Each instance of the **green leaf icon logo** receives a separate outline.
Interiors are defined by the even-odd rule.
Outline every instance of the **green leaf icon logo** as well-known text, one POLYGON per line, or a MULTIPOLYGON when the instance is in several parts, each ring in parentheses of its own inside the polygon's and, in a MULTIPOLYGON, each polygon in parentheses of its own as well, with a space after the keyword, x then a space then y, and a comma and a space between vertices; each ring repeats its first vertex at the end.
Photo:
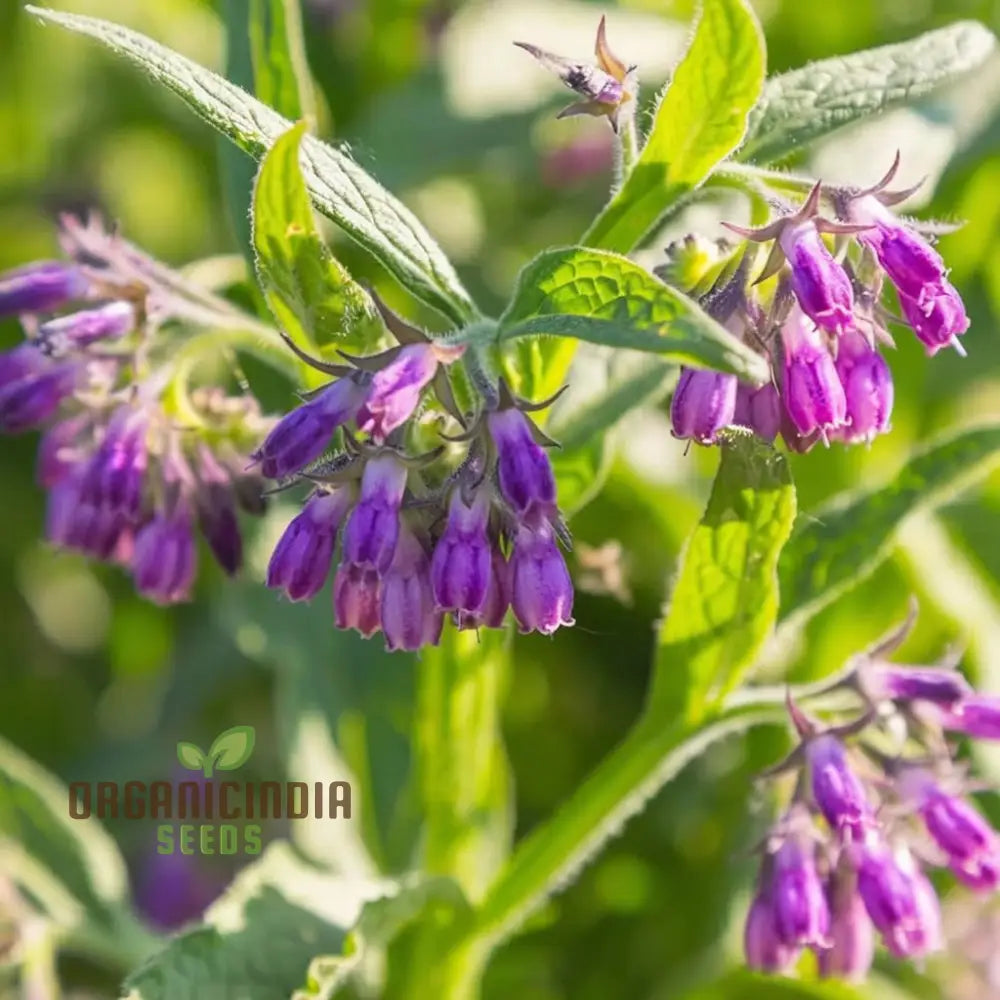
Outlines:
POLYGON ((177 756, 178 760, 183 767, 190 770, 198 771, 202 769, 205 760, 205 756, 203 752, 195 743, 181 741, 177 745, 177 756))
POLYGON ((251 726, 235 726, 218 735, 206 755, 195 743, 182 741, 177 744, 177 757, 182 766, 189 770, 200 771, 207 778, 212 776, 214 770, 235 770, 244 764, 251 756, 255 743, 255 729, 251 726))

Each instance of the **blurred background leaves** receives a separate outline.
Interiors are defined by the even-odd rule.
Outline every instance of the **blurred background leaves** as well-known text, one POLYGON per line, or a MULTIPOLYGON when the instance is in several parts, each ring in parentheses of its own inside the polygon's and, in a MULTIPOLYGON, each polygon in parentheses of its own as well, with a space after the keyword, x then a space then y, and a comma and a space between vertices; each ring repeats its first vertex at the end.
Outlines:
MULTIPOLYGON (((352 776, 366 803, 360 833, 369 854, 395 871, 409 864, 419 817, 409 758, 415 661, 333 633, 326 596, 308 608, 281 603, 257 584, 268 541, 289 513, 279 505, 260 532, 244 585, 227 586, 206 559, 196 602, 168 612, 144 604, 117 572, 48 552, 41 543, 42 496, 32 481, 34 440, 18 437, 0 450, 3 523, 0 550, 0 735, 67 781, 168 778, 179 738, 205 745, 228 725, 256 725, 255 777, 279 777, 309 739, 311 760, 336 736, 342 754, 321 765, 352 776)), ((303 16, 321 134, 349 142, 354 156, 417 213, 455 261, 468 288, 489 311, 498 312, 518 270, 535 252, 576 239, 605 199, 611 166, 610 138, 602 122, 552 120, 565 94, 508 42, 519 39, 585 57, 602 11, 616 52, 639 65, 648 101, 682 49, 693 3, 638 0, 615 7, 568 0, 304 0, 303 16)), ((750 776, 780 753, 781 734, 766 730, 723 744, 669 786, 581 878, 496 957, 488 971, 484 995, 529 1000, 857 995, 852 991, 774 986, 737 974, 739 923, 754 864, 744 852, 766 821, 767 805, 750 793, 750 776)), ((221 198, 219 144, 181 104, 95 45, 36 25, 15 0, 0 4, 0 269, 53 253, 53 215, 94 204, 120 222, 129 238, 174 265, 240 249, 221 198)), ((622 736, 641 708, 660 609, 680 544, 700 514, 717 455, 673 442, 663 410, 652 403, 621 427, 616 456, 601 456, 606 488, 575 516, 578 626, 553 640, 517 638, 503 726, 515 779, 518 836, 549 814, 622 736)), ((836 137, 814 150, 811 168, 826 179, 872 182, 901 147, 907 178, 928 174, 938 182, 921 216, 969 223, 941 242, 973 321, 965 361, 951 352, 928 362, 915 340, 899 339, 895 431, 868 448, 819 450, 790 459, 804 512, 849 485, 886 481, 916 443, 954 425, 1000 415, 1000 118, 995 114, 1000 68, 995 60, 966 85, 836 137)), ((910 589, 923 599, 920 626, 905 651, 912 663, 936 655, 947 641, 968 641, 967 665, 988 689, 1000 690, 1000 549, 996 544, 1000 476, 984 488, 901 532, 894 556, 860 587, 823 610, 785 662, 799 680, 826 674, 902 614, 910 589)), ((825 4, 760 0, 772 74, 815 59, 903 39, 962 17, 1000 24, 998 0, 847 0, 825 4)), ((216 70, 225 66, 223 5, 200 0, 69 0, 58 7, 121 20, 216 70)), ((947 925, 957 934, 952 957, 920 975, 885 964, 866 996, 984 997, 981 941, 997 918, 955 892, 947 925)), ((746 212, 737 201, 691 208, 640 257, 658 265, 666 241, 693 229, 718 236, 718 221, 746 212)), ((154 832, 139 823, 111 823, 140 891, 148 877, 154 832)), ((198 860, 197 893, 169 919, 191 918, 232 875, 232 858, 198 860)), ((410 315, 430 321, 355 248, 341 239, 334 249, 355 277, 378 284, 410 315)), ((306 853, 362 848, 308 841, 306 853)), ((72 965, 69 980, 94 986, 94 976, 72 965)), ((15 324, 0 326, 4 346, 18 339, 15 324)), ((278 387, 274 405, 291 401, 278 387)))

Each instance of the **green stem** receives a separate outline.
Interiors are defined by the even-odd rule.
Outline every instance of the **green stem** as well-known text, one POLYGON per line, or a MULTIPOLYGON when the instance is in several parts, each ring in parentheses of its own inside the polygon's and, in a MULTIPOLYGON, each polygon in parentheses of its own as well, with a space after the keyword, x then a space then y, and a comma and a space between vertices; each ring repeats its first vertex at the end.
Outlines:
POLYGON ((792 173, 731 161, 727 161, 713 172, 712 177, 728 175, 735 180, 740 180, 745 183, 749 181, 764 185, 773 190, 796 195, 807 194, 816 183, 816 179, 792 173))
POLYGON ((638 132, 634 110, 621 120, 616 148, 615 177, 612 194, 616 194, 624 184, 637 162, 640 154, 638 140, 638 132))

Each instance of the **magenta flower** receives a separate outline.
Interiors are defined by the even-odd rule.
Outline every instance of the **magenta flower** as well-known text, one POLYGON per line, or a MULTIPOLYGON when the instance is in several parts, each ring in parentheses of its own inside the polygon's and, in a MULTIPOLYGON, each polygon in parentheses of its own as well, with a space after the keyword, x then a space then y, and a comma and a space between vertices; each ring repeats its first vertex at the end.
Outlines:
POLYGON ((799 434, 808 435, 814 432, 825 434, 842 426, 847 420, 847 404, 845 394, 832 357, 819 332, 802 312, 795 309, 782 327, 782 340, 784 348, 784 362, 782 392, 785 409, 799 434))
POLYGON ((534 508, 540 513, 547 515, 556 509, 556 484, 551 464, 544 448, 536 441, 529 420, 515 406, 492 412, 488 418, 489 429, 497 451, 497 466, 500 490, 504 499, 516 514, 523 516, 534 508))
POLYGON ((59 481, 49 492, 46 511, 45 536, 54 545, 79 551, 99 560, 106 560, 111 557, 129 523, 121 512, 106 506, 94 503, 86 498, 83 493, 80 473, 75 470, 72 474, 59 481))
POLYGON ((836 872, 831 878, 828 893, 831 916, 828 947, 815 949, 821 976, 841 978, 850 982, 863 982, 873 963, 875 945, 874 928, 857 889, 855 873, 849 870, 836 872))
POLYGON ((95 308, 76 312, 48 320, 39 326, 36 340, 41 350, 47 354, 57 356, 64 354, 69 350, 86 348, 100 341, 114 341, 123 337, 134 329, 136 324, 136 313, 133 305, 124 301, 113 301, 95 308))
POLYGON ((498 547, 494 546, 491 551, 490 572, 485 601, 480 613, 472 614, 462 611, 456 611, 453 616, 457 627, 463 629, 484 627, 491 628, 500 628, 503 624, 510 602, 511 583, 510 578, 510 565, 498 547))
POLYGON ((171 604, 189 599, 194 580, 196 567, 196 551, 191 514, 186 502, 179 501, 170 512, 158 512, 136 534, 132 568, 136 589, 144 596, 158 604, 171 604))
POLYGON ((769 442, 773 442, 780 430, 782 414, 780 397, 775 385, 768 383, 758 388, 742 383, 738 384, 732 423, 751 428, 757 436, 769 442))
POLYGON ((389 363, 374 374, 369 392, 357 415, 357 424, 361 430, 370 433, 374 442, 382 442, 390 433, 408 420, 417 408, 421 393, 436 373, 439 361, 434 345, 426 342, 403 346, 389 363))
POLYGON ((454 490, 451 497, 447 525, 435 547, 431 563, 431 578, 435 603, 438 610, 454 612, 462 616, 476 617, 484 610, 491 578, 491 544, 487 534, 490 508, 489 496, 486 490, 481 490, 472 498, 471 505, 466 503, 460 488, 454 490))
POLYGON ((838 435, 848 441, 871 441, 875 436, 888 430, 894 395, 892 376, 889 367, 877 349, 871 346, 863 334, 855 329, 844 332, 837 345, 836 371, 843 387, 846 405, 846 423, 838 435))
POLYGON ((354 629, 367 639, 379 631, 380 623, 381 584, 378 576, 372 571, 342 563, 337 570, 334 581, 333 598, 336 628, 345 630, 354 629))
POLYGON ((130 520, 138 518, 142 510, 148 458, 147 436, 148 420, 145 413, 123 405, 112 416, 100 445, 87 465, 82 484, 83 496, 89 502, 97 506, 106 506, 121 513, 130 520))
POLYGON ((860 673, 860 679, 866 694, 874 700, 923 701, 944 705, 951 705, 972 694, 972 689, 961 673, 953 669, 926 667, 914 667, 878 662, 864 665, 860 673))
POLYGON ((979 694, 965 695, 942 719, 943 725, 948 729, 964 733, 976 738, 991 739, 1000 739, 1000 699, 994 696, 979 694))
POLYGON ((814 847, 806 831, 794 831, 786 837, 774 855, 770 889, 776 931, 782 942, 790 946, 825 946, 828 941, 830 915, 824 888, 816 867, 814 847))
POLYGON ((407 481, 407 468, 390 452, 368 460, 362 477, 359 502, 352 512, 345 529, 343 541, 344 561, 357 567, 374 571, 378 577, 384 576, 391 564, 399 533, 399 513, 407 481))
POLYGON ((900 303, 905 318, 926 348, 928 355, 933 355, 949 344, 964 354, 957 339, 968 329, 970 322, 961 299, 956 289, 946 280, 934 289, 925 292, 923 298, 919 300, 900 294, 900 303))
POLYGON ((382 580, 380 618, 387 650, 415 651, 426 645, 437 645, 442 631, 442 614, 435 609, 429 574, 429 559, 423 546, 410 529, 404 525, 401 529, 391 566, 382 580))
POLYGON ((536 528, 522 523, 515 538, 511 564, 511 604, 521 632, 538 631, 549 636, 562 625, 572 625, 573 587, 565 561, 558 547, 553 530, 548 522, 542 521, 536 528))
POLYGON ((806 219, 782 227, 778 240, 792 270, 792 286, 801 309, 823 330, 839 335, 853 326, 853 293, 850 280, 844 269, 833 257, 825 245, 813 221, 806 219))
POLYGON ((267 574, 267 587, 274 589, 282 589, 292 601, 310 600, 323 588, 330 571, 338 528, 353 502, 353 489, 343 488, 330 493, 318 492, 309 499, 303 509, 290 523, 281 537, 270 559, 267 574))
POLYGON ((261 472, 268 478, 279 479, 297 472, 321 456, 328 446, 333 432, 356 416, 365 400, 369 390, 367 381, 359 376, 345 376, 329 384, 307 402, 293 410, 278 422, 252 457, 261 463, 261 472))
POLYGON ((59 261, 42 261, 0 274, 0 316, 15 315, 19 313, 49 312, 85 295, 88 287, 88 282, 79 267, 59 261))
POLYGON ((824 734, 809 740, 805 745, 805 753, 810 772, 812 793, 817 806, 831 827, 846 841, 862 840, 872 818, 872 812, 864 786, 849 766, 844 745, 835 735, 824 734))
POLYGON ((80 366, 75 363, 49 360, 33 345, 23 344, 0 355, 0 432, 14 434, 40 426, 54 416, 60 405, 75 389, 81 373, 80 366))
POLYGON ((706 370, 686 368, 681 369, 680 377, 671 402, 671 420, 674 437, 683 439, 688 438, 703 444, 713 443, 719 430, 734 422, 738 384, 737 378, 732 375, 706 370))
POLYGON ((769 896, 760 891, 755 897, 748 911, 744 929, 744 950, 747 966, 753 970, 770 973, 779 973, 787 971, 798 959, 799 949, 784 942, 777 930, 774 910, 769 896))

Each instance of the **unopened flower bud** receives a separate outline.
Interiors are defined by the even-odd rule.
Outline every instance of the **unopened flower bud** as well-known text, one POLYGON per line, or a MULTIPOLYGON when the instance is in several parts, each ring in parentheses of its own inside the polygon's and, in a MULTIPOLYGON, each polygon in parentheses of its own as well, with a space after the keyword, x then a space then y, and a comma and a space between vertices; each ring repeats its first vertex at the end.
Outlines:
POLYGON ((113 301, 95 308, 80 311, 46 321, 39 326, 36 339, 39 349, 49 356, 60 356, 73 349, 85 348, 99 341, 114 341, 123 337, 134 329, 136 320, 135 307, 126 301, 113 301))
POLYGON ((905 318, 925 347, 928 355, 933 355, 946 346, 955 346, 962 353, 957 340, 969 327, 970 322, 960 295, 948 281, 943 281, 932 291, 925 290, 923 298, 919 300, 900 294, 900 303, 905 318))
POLYGON ((517 515, 525 516, 533 507, 540 515, 555 511, 556 504, 556 484, 551 464, 544 448, 536 442, 529 420, 517 408, 511 407, 490 413, 488 420, 489 429, 497 449, 499 486, 504 499, 517 515))
POLYGON ((741 382, 738 386, 732 422, 750 428, 759 437, 769 442, 773 442, 780 430, 782 414, 780 397, 774 384, 768 383, 758 388, 741 382))
POLYGON ((734 422, 738 384, 737 376, 708 370, 683 368, 671 403, 671 421, 674 436, 681 439, 689 438, 703 444, 713 443, 719 430, 734 422))
POLYGON ((800 435, 831 432, 845 423, 847 406, 844 391, 833 360, 819 332, 801 311, 794 309, 782 328, 784 359, 782 394, 786 410, 800 435))
POLYGON ((0 355, 0 433, 19 433, 39 426, 53 416, 65 398, 73 392, 81 373, 79 366, 73 362, 53 361, 45 357, 34 345, 23 344, 0 355))
POLYGON ((353 491, 348 487, 329 493, 317 493, 310 498, 303 509, 290 523, 281 537, 270 560, 267 573, 267 586, 274 589, 283 589, 292 601, 309 600, 323 588, 330 571, 337 531, 353 500, 353 491))
POLYGON ((857 875, 845 866, 831 877, 828 894, 831 915, 829 947, 815 949, 820 973, 823 978, 838 978, 857 983, 864 981, 872 966, 875 945, 874 928, 857 889, 857 875))
POLYGON ((195 576, 196 562, 196 549, 190 510, 185 502, 179 501, 170 512, 159 512, 136 533, 132 567, 136 588, 142 595, 159 604, 170 604, 189 599, 195 576))
POLYGON ((511 603, 521 632, 538 631, 547 635, 551 634, 561 625, 572 625, 573 587, 565 561, 559 549, 552 529, 547 521, 542 521, 536 528, 524 523, 518 530, 511 559, 511 603))
POLYGON ((770 889, 776 931, 780 939, 788 946, 826 946, 828 939, 830 917, 825 891, 815 865, 815 849, 806 832, 797 830, 786 837, 774 855, 770 889))
POLYGON ((318 458, 326 449, 335 430, 356 416, 368 393, 368 381, 362 377, 346 376, 331 383, 310 400, 290 412, 278 422, 252 457, 260 462, 263 475, 273 479, 279 479, 297 472, 318 458))
POLYGON ((49 312, 83 296, 87 290, 87 280, 78 267, 59 261, 42 261, 0 274, 0 316, 15 315, 19 313, 49 312))
POLYGON ((415 651, 427 645, 437 645, 442 630, 442 614, 435 609, 429 574, 429 559, 423 546, 410 529, 404 525, 401 529, 392 564, 382 580, 380 619, 388 651, 400 650, 415 651))
POLYGON ((790 969, 795 963, 799 954, 799 949, 784 942, 777 931, 773 907, 769 898, 765 893, 758 893, 752 902, 748 912, 744 929, 744 950, 747 966, 753 970, 769 973, 781 973, 790 969))
POLYGON ((864 335, 855 329, 846 331, 839 340, 836 364, 836 369, 844 390, 847 421, 839 435, 848 441, 871 441, 875 436, 888 430, 894 396, 894 387, 890 369, 877 349, 870 345, 864 335))
POLYGON ((394 430, 406 422, 415 411, 422 391, 435 375, 439 363, 435 346, 430 343, 417 343, 402 347, 392 361, 374 374, 369 392, 357 415, 357 424, 361 430, 370 433, 374 441, 381 442, 394 430))
POLYGON ((953 669, 926 667, 912 667, 882 662, 865 663, 860 671, 859 678, 865 693, 871 700, 925 701, 943 705, 951 705, 972 694, 972 689, 961 673, 953 669))
POLYGON ((973 693, 965 696, 946 714, 942 718, 943 725, 947 729, 964 733, 975 738, 988 739, 1000 739, 1000 698, 993 696, 973 693))
POLYGON ((407 469, 393 454, 383 454, 368 461, 363 472, 359 502, 352 512, 345 528, 343 543, 344 561, 354 566, 374 571, 380 578, 388 571, 399 536, 399 513, 407 481, 407 469))
POLYGON ((435 602, 437 609, 472 616, 478 616, 484 609, 491 576, 491 547, 487 532, 490 505, 487 490, 481 490, 473 497, 470 505, 465 502, 461 489, 455 489, 451 496, 447 525, 435 547, 431 563, 431 578, 435 602))
POLYGON ((792 287, 801 308, 819 327, 831 333, 840 335, 853 326, 853 293, 850 280, 843 268, 833 257, 823 241, 814 223, 809 219, 784 226, 778 238, 792 270, 792 287))
POLYGON ((490 573, 484 605, 479 613, 473 614, 461 611, 454 612, 453 617, 458 628, 465 629, 484 627, 491 628, 500 628, 503 624, 510 602, 511 583, 510 578, 510 565, 496 544, 491 550, 490 573))
POLYGON ((806 760, 809 765, 812 793, 818 808, 831 827, 846 841, 862 840, 872 817, 872 811, 863 785, 848 764, 845 747, 835 735, 824 734, 809 740, 805 745, 806 760))
POLYGON ((118 511, 131 520, 137 519, 142 510, 145 480, 148 461, 147 433, 148 421, 145 413, 124 405, 112 417, 100 445, 88 464, 83 482, 83 493, 88 502, 118 511))

